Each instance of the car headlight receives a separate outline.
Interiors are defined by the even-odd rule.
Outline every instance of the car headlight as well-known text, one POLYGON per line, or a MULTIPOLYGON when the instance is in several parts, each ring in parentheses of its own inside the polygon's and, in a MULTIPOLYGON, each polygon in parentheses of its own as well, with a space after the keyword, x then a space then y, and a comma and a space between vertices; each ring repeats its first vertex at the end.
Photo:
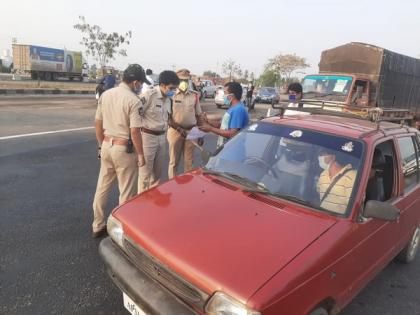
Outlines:
POLYGON ((222 292, 216 292, 211 298, 207 304, 205 310, 207 315, 260 315, 260 312, 255 311, 248 308, 240 302, 222 292))
POLYGON ((123 247, 123 239, 124 233, 122 225, 112 214, 108 217, 107 224, 107 230, 108 234, 112 239, 115 243, 116 243, 121 247, 123 247))

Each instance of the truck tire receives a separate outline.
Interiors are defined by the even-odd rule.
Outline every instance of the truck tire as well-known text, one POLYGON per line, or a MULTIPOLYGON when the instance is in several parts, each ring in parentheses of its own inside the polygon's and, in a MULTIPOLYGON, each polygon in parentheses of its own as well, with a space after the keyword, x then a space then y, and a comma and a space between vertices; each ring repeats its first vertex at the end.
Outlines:
POLYGON ((414 260, 415 257, 417 252, 420 245, 420 227, 417 227, 409 241, 402 251, 400 252, 396 258, 399 262, 405 263, 409 263, 414 260))
POLYGON ((45 80, 47 81, 51 81, 52 79, 52 74, 49 72, 45 72, 44 77, 45 80))
POLYGON ((45 78, 45 73, 43 72, 39 72, 38 75, 38 79, 40 80, 44 80, 45 78))
POLYGON ((58 74, 56 73, 52 73, 52 81, 57 81, 58 78, 58 74))
POLYGON ((72 81, 74 80, 74 77, 69 77, 69 80, 72 81))

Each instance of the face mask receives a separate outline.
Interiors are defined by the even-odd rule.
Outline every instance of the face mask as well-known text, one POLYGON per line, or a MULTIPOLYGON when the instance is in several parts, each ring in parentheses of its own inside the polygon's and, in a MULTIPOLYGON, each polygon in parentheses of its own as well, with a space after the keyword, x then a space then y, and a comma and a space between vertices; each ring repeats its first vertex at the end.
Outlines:
POLYGON ((290 94, 289 96, 289 100, 292 101, 296 100, 296 95, 290 94))
POLYGON ((175 91, 171 90, 169 90, 166 94, 167 97, 173 97, 175 93, 175 91))
POLYGON ((179 88, 180 91, 185 92, 188 90, 189 86, 189 84, 185 81, 181 81, 181 83, 180 83, 178 88, 179 88))
POLYGON ((325 156, 320 156, 318 157, 319 161, 319 165, 322 169, 327 170, 329 168, 329 164, 325 162, 325 156))
POLYGON ((228 95, 231 95, 229 94, 227 95, 225 95, 224 98, 224 105, 230 106, 231 105, 231 101, 228 97, 228 95))
POLYGON ((133 93, 134 92, 136 94, 140 94, 142 90, 142 85, 137 86, 139 87, 134 87, 133 93))

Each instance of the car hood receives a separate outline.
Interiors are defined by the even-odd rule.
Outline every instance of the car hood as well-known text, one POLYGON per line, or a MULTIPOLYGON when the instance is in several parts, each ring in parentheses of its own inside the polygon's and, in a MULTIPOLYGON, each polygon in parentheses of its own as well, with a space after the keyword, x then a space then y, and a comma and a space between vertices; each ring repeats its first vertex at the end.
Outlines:
POLYGON ((219 289, 245 302, 259 288, 337 221, 333 217, 296 208, 296 205, 263 197, 265 201, 257 200, 260 196, 244 192, 230 183, 219 178, 196 171, 192 173, 180 176, 140 195, 116 210, 113 215, 122 222, 126 235, 168 267, 193 284, 210 294, 219 289))

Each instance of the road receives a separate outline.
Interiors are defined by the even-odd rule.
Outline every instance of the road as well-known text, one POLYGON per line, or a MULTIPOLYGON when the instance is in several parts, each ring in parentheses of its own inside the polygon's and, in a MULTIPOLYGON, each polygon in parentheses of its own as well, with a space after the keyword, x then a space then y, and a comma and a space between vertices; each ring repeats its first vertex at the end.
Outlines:
MULTIPOLYGON (((92 204, 99 167, 96 157, 96 142, 92 127, 96 105, 92 97, 63 96, 39 97, 0 97, 0 299, 0 314, 45 314, 50 313, 71 314, 75 313, 92 314, 127 314, 122 306, 122 296, 106 275, 97 251, 99 241, 91 238, 92 204), (65 132, 43 133, 60 130, 65 132)), ((411 265, 391 263, 341 314, 420 314, 420 260, 418 257, 411 265)), ((203 105, 203 109, 214 115, 221 115, 222 111, 217 110, 209 100, 203 105)), ((117 202, 117 192, 114 188, 109 201, 109 211, 117 202)), ((214 136, 205 140, 208 147, 214 146, 214 136)), ((266 107, 259 107, 256 117, 264 114, 266 107)))

